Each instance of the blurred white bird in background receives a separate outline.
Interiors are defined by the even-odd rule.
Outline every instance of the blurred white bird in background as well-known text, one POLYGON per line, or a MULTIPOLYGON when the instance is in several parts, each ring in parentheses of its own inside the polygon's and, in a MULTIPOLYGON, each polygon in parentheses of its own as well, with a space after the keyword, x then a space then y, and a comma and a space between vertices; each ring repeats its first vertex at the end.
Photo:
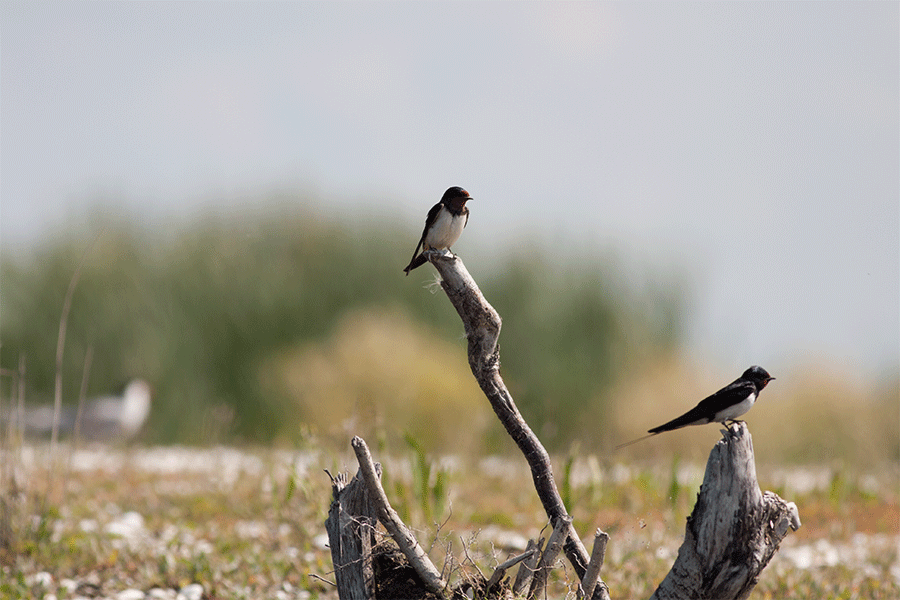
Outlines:
MULTIPOLYGON (((125 387, 121 396, 107 396, 96 398, 86 402, 79 418, 76 406, 63 406, 59 422, 59 433, 73 434, 78 420, 79 436, 90 439, 132 438, 140 431, 150 414, 152 392, 149 384, 142 379, 137 378, 129 381, 125 387)), ((52 405, 43 405, 36 407, 26 407, 21 417, 25 434, 45 436, 51 435, 54 409, 52 405)))

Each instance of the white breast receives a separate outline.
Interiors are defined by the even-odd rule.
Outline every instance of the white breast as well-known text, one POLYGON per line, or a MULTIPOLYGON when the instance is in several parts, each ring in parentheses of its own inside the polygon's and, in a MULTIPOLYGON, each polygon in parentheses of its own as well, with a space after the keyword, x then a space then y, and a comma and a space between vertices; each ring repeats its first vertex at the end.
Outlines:
POLYGON ((444 207, 442 207, 434 223, 428 233, 425 240, 425 244, 428 248, 441 250, 448 248, 458 240, 465 226, 465 215, 454 216, 444 207))
POLYGON ((756 399, 756 394, 751 393, 744 401, 718 412, 713 419, 714 422, 724 423, 725 421, 735 419, 749 411, 756 399))

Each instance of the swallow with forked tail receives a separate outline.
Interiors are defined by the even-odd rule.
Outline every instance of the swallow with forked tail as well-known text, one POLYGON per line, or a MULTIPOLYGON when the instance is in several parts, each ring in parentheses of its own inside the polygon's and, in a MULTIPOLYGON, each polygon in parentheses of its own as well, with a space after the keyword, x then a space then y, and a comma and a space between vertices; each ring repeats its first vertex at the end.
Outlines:
POLYGON ((766 385, 775 378, 770 376, 766 370, 758 366, 751 366, 738 379, 701 401, 697 406, 681 416, 655 428, 648 430, 648 435, 618 446, 617 449, 633 444, 663 432, 675 430, 686 426, 707 424, 712 422, 723 423, 727 421, 735 421, 737 417, 742 415, 749 411, 766 385))

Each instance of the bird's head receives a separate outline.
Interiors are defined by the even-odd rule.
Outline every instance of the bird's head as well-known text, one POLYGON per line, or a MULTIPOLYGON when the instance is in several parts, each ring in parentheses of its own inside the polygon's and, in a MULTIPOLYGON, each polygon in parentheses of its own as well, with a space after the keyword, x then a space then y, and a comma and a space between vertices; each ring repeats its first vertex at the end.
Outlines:
POLYGON ((752 366, 743 373, 742 377, 755 383, 760 390, 764 388, 769 382, 776 378, 770 376, 766 370, 759 366, 752 366))
POLYGON ((458 186, 454 186, 446 190, 442 197, 440 202, 446 206, 458 211, 464 207, 467 201, 471 200, 472 198, 466 190, 458 186))

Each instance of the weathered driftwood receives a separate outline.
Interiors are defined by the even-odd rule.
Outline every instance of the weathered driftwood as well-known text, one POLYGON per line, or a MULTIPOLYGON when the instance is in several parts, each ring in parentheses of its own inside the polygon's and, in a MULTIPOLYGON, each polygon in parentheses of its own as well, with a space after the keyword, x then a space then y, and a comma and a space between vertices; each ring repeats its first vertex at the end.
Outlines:
POLYGON ((568 529, 572 521, 571 517, 567 516, 557 520, 550 537, 538 563, 531 584, 527 598, 531 599, 545 596, 545 588, 551 571, 564 544, 568 529))
POLYGON ((532 553, 521 565, 518 571, 512 587, 512 592, 515 597, 521 596, 528 590, 541 555, 541 551, 544 542, 544 538, 540 538, 536 544, 533 540, 529 540, 525 552, 532 551, 532 553))
POLYGON ((370 501, 378 519, 385 527, 418 575, 428 591, 440 597, 444 597, 448 589, 447 583, 433 564, 412 533, 405 525, 391 506, 383 489, 380 484, 380 476, 377 472, 367 445, 362 438, 355 436, 350 442, 360 465, 360 473, 367 486, 370 501))
POLYGON ((772 492, 761 493, 757 482, 751 437, 745 423, 738 422, 723 430, 724 436, 712 450, 696 505, 687 522, 684 540, 672 569, 651 598, 662 600, 701 598, 740 599, 747 598, 757 582, 760 574, 774 554, 789 529, 796 530, 800 525, 798 510, 794 502, 786 502, 772 492))
POLYGON ((505 561, 497 566, 492 575, 485 586, 485 596, 490 595, 492 589, 502 581, 506 574, 507 570, 511 568, 517 564, 530 558, 538 552, 534 544, 533 540, 530 540, 526 551, 505 561))
MULTIPOLYGON (((531 470, 536 491, 553 526, 568 515, 554 480, 549 454, 520 414, 499 372, 500 359, 497 346, 501 325, 501 317, 484 297, 474 280, 458 257, 435 251, 425 253, 442 277, 441 286, 461 317, 468 341, 468 359, 473 374, 507 432, 522 451, 531 470)), ((590 557, 570 521, 566 528, 564 551, 579 579, 584 578, 590 557)), ((593 597, 599 600, 610 600, 607 585, 598 577, 593 597)))
MULTIPOLYGON (((339 597, 343 600, 371 600, 375 598, 375 587, 372 550, 374 543, 374 528, 378 518, 369 499, 368 489, 359 471, 351 481, 346 473, 339 473, 336 477, 331 475, 333 499, 325 525, 329 541, 339 597)), ((380 465, 377 473, 380 478, 380 465)))
POLYGON ((581 581, 577 595, 579 598, 592 597, 595 588, 597 584, 605 557, 606 546, 609 540, 609 535, 598 528, 595 533, 594 544, 589 564, 585 574, 581 581))

